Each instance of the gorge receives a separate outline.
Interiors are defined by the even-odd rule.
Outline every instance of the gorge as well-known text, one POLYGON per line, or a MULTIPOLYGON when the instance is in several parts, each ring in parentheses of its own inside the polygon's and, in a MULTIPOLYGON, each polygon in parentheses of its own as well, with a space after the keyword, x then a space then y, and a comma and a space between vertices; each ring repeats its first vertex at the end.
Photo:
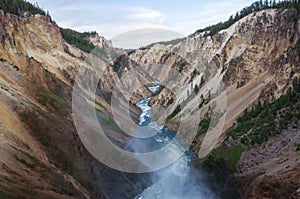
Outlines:
POLYGON ((300 34, 299 1, 284 1, 273 5, 256 8, 260 3, 256 2, 242 10, 237 16, 228 21, 199 30, 185 38, 167 42, 154 43, 146 47, 129 51, 113 47, 111 42, 94 32, 81 33, 73 30, 60 28, 45 11, 21 0, 18 9, 14 9, 13 1, 0 1, 0 187, 0 198, 128 198, 143 199, 160 198, 164 199, 249 198, 300 198, 300 100, 300 34), (102 147, 107 141, 118 149, 102 147))

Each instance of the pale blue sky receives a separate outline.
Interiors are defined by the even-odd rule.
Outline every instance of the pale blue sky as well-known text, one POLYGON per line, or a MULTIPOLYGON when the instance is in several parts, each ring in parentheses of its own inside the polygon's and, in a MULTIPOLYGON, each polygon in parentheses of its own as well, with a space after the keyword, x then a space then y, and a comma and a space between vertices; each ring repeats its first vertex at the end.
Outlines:
POLYGON ((224 1, 212 0, 125 0, 127 1, 119 0, 112 1, 106 0, 29 0, 30 2, 39 4, 39 6, 49 11, 52 17, 60 26, 74 29, 80 31, 95 31, 109 39, 121 33, 142 28, 158 28, 170 30, 177 32, 186 36, 192 33, 198 29, 217 22, 227 20, 231 14, 235 14, 239 10, 246 6, 251 4, 254 0, 228 0, 224 1))

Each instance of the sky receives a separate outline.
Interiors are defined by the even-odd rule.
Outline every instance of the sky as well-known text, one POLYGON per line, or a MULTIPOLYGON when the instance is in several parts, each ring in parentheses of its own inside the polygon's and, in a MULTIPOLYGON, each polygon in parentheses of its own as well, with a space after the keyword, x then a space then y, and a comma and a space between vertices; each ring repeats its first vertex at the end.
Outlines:
POLYGON ((160 33, 159 29, 170 30, 170 37, 179 37, 173 32, 186 36, 196 31, 196 30, 218 22, 227 20, 230 15, 234 14, 242 8, 251 4, 255 0, 228 0, 224 1, 214 0, 125 0, 116 0, 112 1, 108 0, 26 0, 32 3, 36 3, 45 10, 50 12, 53 19, 60 27, 69 28, 79 31, 96 31, 101 35, 109 39, 120 38, 120 34, 130 31, 141 29, 158 30, 156 35, 160 33))

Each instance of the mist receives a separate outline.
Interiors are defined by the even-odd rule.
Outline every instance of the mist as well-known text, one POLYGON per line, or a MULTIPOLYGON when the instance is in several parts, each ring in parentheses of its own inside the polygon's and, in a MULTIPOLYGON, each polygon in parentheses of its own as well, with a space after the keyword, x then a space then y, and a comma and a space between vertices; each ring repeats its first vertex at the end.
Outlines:
POLYGON ((127 148, 131 151, 138 153, 145 153, 151 151, 161 150, 167 153, 160 153, 165 155, 163 155, 150 160, 141 156, 138 160, 142 164, 147 166, 151 172, 150 176, 152 186, 147 188, 134 199, 215 199, 219 198, 207 186, 204 181, 204 174, 198 169, 196 169, 191 166, 191 162, 195 156, 191 150, 186 151, 187 146, 184 146, 183 142, 176 137, 176 132, 171 131, 167 128, 151 120, 151 107, 148 105, 149 99, 145 99, 137 103, 137 105, 142 111, 139 120, 140 121, 138 133, 142 133, 141 130, 147 129, 147 133, 154 135, 152 137, 140 139, 136 138, 131 138, 128 142, 127 148), (168 166, 159 170, 156 170, 157 166, 157 162, 161 161, 175 159, 175 161, 168 166))
POLYGON ((144 190, 145 191, 138 196, 137 195, 136 199, 185 199, 215 199, 219 198, 208 188, 204 182, 204 176, 197 170, 189 165, 190 161, 187 156, 183 156, 177 161, 168 167, 162 170, 152 173, 152 179, 153 185, 144 190))

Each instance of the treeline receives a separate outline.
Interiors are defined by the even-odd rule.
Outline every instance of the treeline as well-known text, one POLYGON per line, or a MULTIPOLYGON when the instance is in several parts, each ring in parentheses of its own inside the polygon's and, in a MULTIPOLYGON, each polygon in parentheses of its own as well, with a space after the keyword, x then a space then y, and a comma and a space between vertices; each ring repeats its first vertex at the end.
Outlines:
POLYGON ((287 93, 283 95, 279 98, 270 103, 261 104, 260 102, 250 110, 246 109, 244 112, 244 114, 237 119, 237 124, 232 127, 227 131, 227 135, 232 137, 234 139, 240 139, 241 143, 245 145, 249 145, 260 144, 267 141, 269 137, 280 133, 284 130, 292 128, 299 128, 300 114, 300 77, 293 79, 293 87, 287 93))
POLYGON ((152 47, 157 44, 163 45, 165 46, 172 45, 172 46, 177 44, 186 39, 187 38, 177 38, 179 39, 175 39, 168 41, 163 41, 150 44, 145 47, 140 47, 139 50, 143 50, 148 49, 152 47))
POLYGON ((255 2, 250 6, 243 8, 241 11, 237 12, 235 16, 234 15, 230 16, 228 20, 224 22, 220 22, 217 24, 201 29, 197 30, 195 34, 205 32, 205 36, 212 36, 224 29, 226 29, 242 18, 252 13, 270 8, 283 9, 294 8, 296 9, 298 14, 300 13, 300 1, 298 0, 287 0, 283 1, 269 0, 261 0, 255 2))
POLYGON ((166 119, 167 121, 171 119, 177 115, 181 110, 181 105, 180 104, 178 105, 177 106, 173 112, 169 115, 168 115, 166 119))
POLYGON ((84 32, 82 33, 69 29, 60 28, 61 33, 64 40, 70 44, 75 46, 80 49, 88 53, 90 53, 95 47, 88 39, 89 37, 94 36, 97 34, 95 31, 91 32, 84 32))
POLYGON ((44 11, 42 8, 41 9, 37 3, 35 4, 37 5, 32 5, 32 4, 23 0, 0 0, 0 9, 4 11, 5 13, 9 13, 14 14, 18 16, 23 16, 25 12, 29 12, 29 14, 39 14, 43 15, 48 16, 50 17, 49 13, 44 11))

